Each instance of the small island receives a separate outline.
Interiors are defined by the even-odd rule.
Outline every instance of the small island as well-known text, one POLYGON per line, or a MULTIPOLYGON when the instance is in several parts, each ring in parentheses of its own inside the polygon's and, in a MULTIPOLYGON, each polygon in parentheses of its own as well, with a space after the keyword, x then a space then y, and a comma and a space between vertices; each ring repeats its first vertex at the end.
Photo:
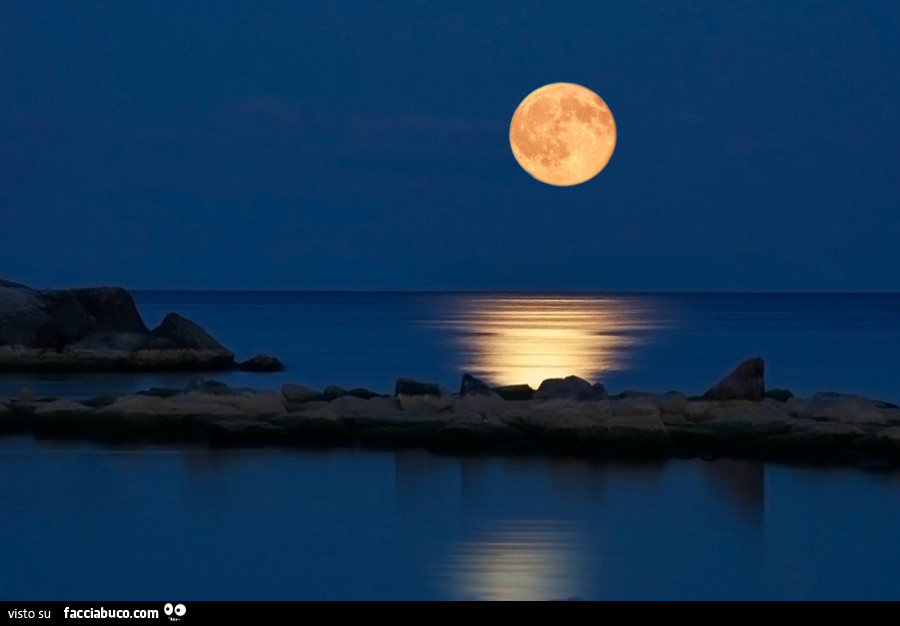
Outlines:
POLYGON ((145 324, 130 293, 120 287, 99 287, 50 291, 39 291, 18 283, 0 280, 0 372, 111 372, 134 371, 220 371, 238 368, 250 371, 280 371, 284 367, 276 358, 261 354, 240 364, 235 361, 235 355, 197 324, 175 312, 168 314, 159 326, 151 330, 145 324))

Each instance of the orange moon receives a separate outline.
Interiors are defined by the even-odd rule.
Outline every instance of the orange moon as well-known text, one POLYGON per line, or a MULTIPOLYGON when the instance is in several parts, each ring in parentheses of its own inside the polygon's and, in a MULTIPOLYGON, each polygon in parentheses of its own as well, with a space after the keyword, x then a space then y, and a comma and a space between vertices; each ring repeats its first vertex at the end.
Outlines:
POLYGON ((509 138, 513 155, 521 167, 539 181, 556 186, 572 186, 586 182, 598 174, 608 163, 615 148, 617 136, 615 121, 609 108, 602 98, 588 88, 572 83, 551 83, 531 92, 517 107, 510 125, 509 138))

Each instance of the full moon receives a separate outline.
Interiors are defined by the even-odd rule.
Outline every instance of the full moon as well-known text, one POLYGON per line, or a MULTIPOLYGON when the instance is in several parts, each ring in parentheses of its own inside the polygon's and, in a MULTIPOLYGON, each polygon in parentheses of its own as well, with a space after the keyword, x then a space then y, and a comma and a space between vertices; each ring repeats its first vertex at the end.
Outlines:
POLYGON ((539 181, 556 186, 572 186, 588 181, 599 173, 608 163, 614 151, 617 137, 615 122, 610 110, 602 98, 588 88, 572 83, 552 83, 544 86, 530 93, 517 107, 510 125, 509 138, 513 155, 521 167, 539 181))

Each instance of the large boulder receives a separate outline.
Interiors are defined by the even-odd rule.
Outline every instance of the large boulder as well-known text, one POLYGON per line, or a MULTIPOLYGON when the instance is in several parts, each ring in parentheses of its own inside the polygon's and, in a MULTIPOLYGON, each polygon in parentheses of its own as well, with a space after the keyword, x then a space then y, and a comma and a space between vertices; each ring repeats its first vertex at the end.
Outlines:
POLYGON ((360 387, 356 387, 349 390, 343 395, 357 398, 365 400, 382 397, 382 395, 365 388, 360 387))
POLYGON ((226 352, 233 355, 200 326, 177 313, 169 313, 164 319, 162 323, 149 334, 152 338, 166 342, 166 345, 179 349, 206 350, 226 352))
POLYGON ((460 397, 473 396, 478 396, 499 397, 497 393, 491 389, 489 385, 468 373, 464 373, 461 381, 460 392, 460 397))
POLYGON ((607 394, 602 384, 592 384, 585 380, 573 375, 563 379, 557 378, 547 379, 543 381, 535 393, 534 398, 546 400, 553 399, 566 399, 582 401, 601 400, 606 398, 607 394))
POLYGON ((422 382, 407 378, 400 378, 396 380, 395 389, 395 396, 441 396, 447 393, 439 384, 435 383, 422 382))
POLYGON ((47 313, 43 295, 39 292, 22 285, 0 280, 0 346, 42 347, 48 341, 41 335, 51 321, 51 316, 47 313))
POLYGON ((243 392, 238 389, 234 389, 225 383, 217 380, 209 380, 199 377, 195 377, 188 382, 184 389, 184 393, 198 393, 208 395, 222 396, 231 395, 236 395, 243 392))
POLYGON ((744 361, 740 364, 730 373, 703 394, 703 399, 719 401, 742 400, 761 401, 765 395, 764 378, 764 362, 759 356, 744 361))
POLYGON ((792 398, 787 401, 786 405, 789 411, 797 417, 825 421, 830 421, 851 424, 864 424, 887 425, 887 420, 883 411, 883 404, 859 395, 828 392, 819 392, 807 400, 792 398))
POLYGON ((290 402, 307 402, 318 398, 321 394, 320 392, 298 384, 287 383, 282 386, 281 391, 284 398, 290 402))
POLYGON ((133 333, 146 334, 149 330, 143 321, 132 297, 125 289, 118 287, 97 287, 99 288, 76 289, 49 292, 45 294, 46 309, 52 319, 52 330, 60 346, 75 342, 95 333, 133 333))
POLYGON ((322 394, 322 398, 326 401, 331 401, 343 396, 347 394, 347 390, 340 386, 336 385, 329 385, 323 390, 322 394))
POLYGON ((265 354, 259 354, 252 358, 239 364, 239 368, 244 371, 253 372, 280 372, 284 370, 284 365, 278 358, 265 354))
POLYGON ((149 333, 147 340, 133 355, 133 360, 140 365, 140 369, 163 369, 206 370, 229 369, 235 367, 234 354, 217 341, 199 325, 177 313, 169 313, 159 326, 149 333))
POLYGON ((510 401, 526 401, 531 400, 534 396, 535 390, 527 384, 516 384, 512 385, 506 385, 492 388, 502 399, 510 401))

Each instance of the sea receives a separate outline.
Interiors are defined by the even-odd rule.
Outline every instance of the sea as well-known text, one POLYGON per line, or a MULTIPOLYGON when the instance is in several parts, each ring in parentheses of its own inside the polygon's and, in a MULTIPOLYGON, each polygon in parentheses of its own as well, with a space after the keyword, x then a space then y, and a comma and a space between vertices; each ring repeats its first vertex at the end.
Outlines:
MULTIPOLYGON (((900 599, 900 474, 727 459, 630 462, 558 457, 438 454, 422 450, 232 448, 180 445, 107 445, 9 436, 0 438, 0 600, 564 600, 811 600, 900 599)), ((900 403, 900 294, 674 293, 252 292, 139 291, 132 294, 151 328, 172 310, 194 320, 242 359, 266 352, 287 364, 284 372, 267 374, 236 372, 199 374, 231 385, 278 389, 287 381, 319 389, 332 385, 391 393, 399 377, 438 383, 455 392, 465 371, 496 385, 529 383, 573 374, 604 385, 610 393, 628 390, 700 394, 747 357, 763 357, 767 386, 806 396, 827 389, 900 403)), ((24 387, 39 397, 85 398, 157 387, 183 388, 196 374, 0 375, 0 396, 16 397, 24 387)))

